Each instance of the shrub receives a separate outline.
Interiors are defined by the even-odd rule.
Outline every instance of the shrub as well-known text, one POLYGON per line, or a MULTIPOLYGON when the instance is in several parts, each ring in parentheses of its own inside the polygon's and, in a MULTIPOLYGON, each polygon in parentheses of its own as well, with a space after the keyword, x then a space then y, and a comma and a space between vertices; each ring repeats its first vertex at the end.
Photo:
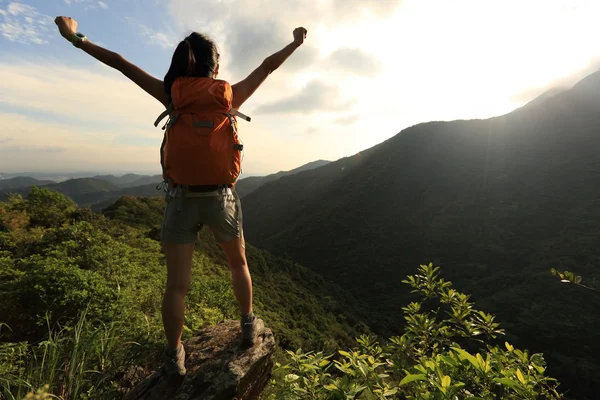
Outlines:
POLYGON ((431 264, 420 266, 418 274, 409 277, 404 282, 423 298, 421 302, 412 302, 403 309, 406 323, 404 333, 381 344, 376 338, 366 335, 359 337, 355 348, 326 355, 322 352, 288 351, 289 363, 278 365, 269 399, 399 399, 422 400, 453 399, 560 399, 555 380, 545 376, 545 362, 542 354, 532 354, 515 348, 505 341, 502 347, 494 343, 504 332, 496 321, 494 316, 475 309, 468 296, 453 289, 451 283, 439 277, 439 268, 431 264))

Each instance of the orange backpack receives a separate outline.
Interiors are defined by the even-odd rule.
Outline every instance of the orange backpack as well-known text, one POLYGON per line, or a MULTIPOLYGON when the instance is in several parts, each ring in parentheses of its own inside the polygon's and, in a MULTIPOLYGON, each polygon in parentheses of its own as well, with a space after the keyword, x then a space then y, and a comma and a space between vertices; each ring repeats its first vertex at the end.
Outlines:
POLYGON ((158 126, 159 122, 167 116, 170 118, 162 129, 166 129, 160 152, 164 180, 169 187, 180 186, 234 186, 241 172, 241 154, 243 147, 237 133, 237 115, 250 122, 250 118, 232 109, 232 88, 228 82, 209 78, 194 78, 186 77, 177 79, 172 86, 171 91, 172 102, 168 109, 159 116, 154 125, 158 126))

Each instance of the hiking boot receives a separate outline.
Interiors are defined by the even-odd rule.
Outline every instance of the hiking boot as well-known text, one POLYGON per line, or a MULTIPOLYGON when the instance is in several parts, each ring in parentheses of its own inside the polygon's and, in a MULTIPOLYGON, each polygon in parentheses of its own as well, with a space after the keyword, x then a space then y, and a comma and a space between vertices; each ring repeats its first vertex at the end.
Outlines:
POLYGON ((177 350, 173 350, 169 349, 165 350, 164 357, 163 372, 169 376, 183 376, 186 374, 185 361, 185 352, 184 348, 181 343, 177 350))
POLYGON ((255 338, 257 333, 257 318, 252 313, 248 315, 241 318, 241 322, 242 340, 242 347, 250 347, 254 345, 255 338))

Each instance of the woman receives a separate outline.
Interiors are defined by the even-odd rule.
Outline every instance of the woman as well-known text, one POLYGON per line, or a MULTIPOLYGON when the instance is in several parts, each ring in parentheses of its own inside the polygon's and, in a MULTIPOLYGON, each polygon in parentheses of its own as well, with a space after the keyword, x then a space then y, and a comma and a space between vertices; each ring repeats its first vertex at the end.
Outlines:
MULTIPOLYGON (((232 277, 234 293, 240 307, 243 345, 252 345, 256 334, 256 318, 252 312, 252 283, 247 264, 242 226, 242 213, 239 199, 229 184, 226 192, 229 196, 219 196, 219 189, 209 185, 199 185, 200 189, 193 192, 190 187, 182 186, 177 206, 170 206, 173 189, 169 190, 161 232, 161 241, 165 250, 167 267, 167 283, 162 305, 163 324, 168 344, 165 353, 163 371, 170 375, 185 375, 185 354, 181 341, 184 318, 184 299, 190 284, 193 253, 198 231, 204 225, 208 225, 227 258, 232 277)), ((278 68, 304 41, 307 31, 300 27, 293 30, 293 41, 278 52, 268 57, 245 79, 231 86, 216 79, 219 71, 219 55, 215 43, 204 35, 194 32, 180 42, 174 52, 169 70, 162 81, 150 75, 117 54, 92 43, 82 34, 77 32, 77 22, 70 17, 59 16, 55 20, 61 35, 75 46, 103 63, 120 71, 169 110, 172 110, 173 95, 185 89, 194 91, 197 86, 190 86, 189 82, 203 81, 205 85, 196 89, 212 91, 218 84, 222 93, 229 93, 227 108, 231 110, 239 109, 272 72, 278 68)), ((184 154, 177 154, 172 158, 181 162, 184 154)), ((230 120, 232 127, 235 120, 230 120)))

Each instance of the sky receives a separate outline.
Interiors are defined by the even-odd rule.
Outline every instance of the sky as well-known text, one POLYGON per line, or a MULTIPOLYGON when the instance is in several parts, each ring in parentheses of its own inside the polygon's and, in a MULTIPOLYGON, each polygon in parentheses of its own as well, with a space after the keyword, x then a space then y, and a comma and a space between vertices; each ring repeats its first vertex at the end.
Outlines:
POLYGON ((240 111, 252 117, 252 122, 240 121, 240 134, 244 144, 243 174, 264 174, 291 169, 317 159, 333 160, 352 155, 388 139, 409 126, 428 121, 486 118, 511 112, 555 85, 568 86, 600 67, 600 23, 600 0, 285 0, 0 0, 0 173, 27 171, 111 171, 151 173, 160 172, 159 151, 163 131, 152 124, 164 107, 118 72, 96 61, 61 37, 52 19, 59 14, 77 19, 80 29, 92 42, 117 52, 151 74, 163 79, 176 44, 192 31, 207 33, 217 41, 221 55, 220 78, 234 83, 244 78, 267 57, 292 41, 292 30, 301 25, 309 31, 305 42, 255 93, 240 111))

